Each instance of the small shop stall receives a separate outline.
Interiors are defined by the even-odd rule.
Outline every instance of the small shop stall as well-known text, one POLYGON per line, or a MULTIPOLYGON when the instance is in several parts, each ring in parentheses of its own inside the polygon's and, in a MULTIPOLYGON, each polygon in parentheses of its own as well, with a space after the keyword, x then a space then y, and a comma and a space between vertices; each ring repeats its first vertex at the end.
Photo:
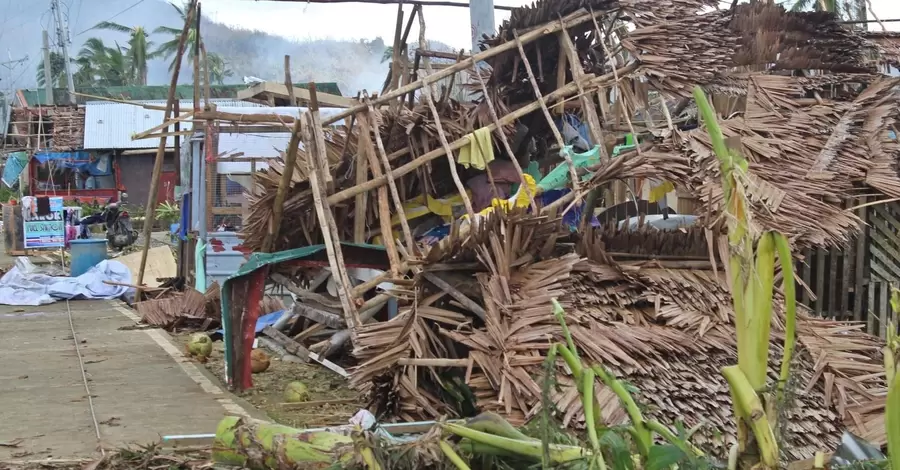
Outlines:
POLYGON ((96 203, 100 205, 120 200, 121 193, 124 189, 120 182, 120 175, 118 166, 111 153, 101 153, 95 154, 84 151, 74 152, 36 152, 30 162, 31 191, 34 196, 59 196, 68 201, 75 201, 83 203, 96 203))

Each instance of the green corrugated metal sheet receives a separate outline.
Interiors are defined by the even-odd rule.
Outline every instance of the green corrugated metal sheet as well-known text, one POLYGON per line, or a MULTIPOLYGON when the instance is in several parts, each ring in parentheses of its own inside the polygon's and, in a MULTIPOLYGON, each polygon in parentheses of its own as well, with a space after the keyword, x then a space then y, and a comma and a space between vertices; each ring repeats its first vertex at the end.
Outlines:
MULTIPOLYGON (((223 339, 225 343, 226 371, 227 380, 231 380, 234 375, 232 329, 241 325, 232 325, 231 311, 234 306, 231 305, 231 292, 235 282, 267 266, 310 257, 325 250, 325 245, 314 245, 273 253, 253 253, 247 261, 242 265, 238 271, 226 279, 221 287, 221 316, 224 332, 223 339)), ((341 242, 342 250, 349 265, 353 260, 353 255, 347 252, 347 249, 358 249, 382 256, 381 263, 387 263, 386 255, 384 246, 365 244, 341 242)), ((262 290, 263 285, 250 287, 262 290)))
MULTIPOLYGON (((113 87, 100 87, 80 88, 75 91, 79 93, 101 97, 128 100, 167 100, 169 86, 115 86, 113 87)), ((238 91, 248 88, 244 83, 235 85, 214 85, 210 87, 210 97, 216 99, 236 99, 238 91)), ((44 92, 37 89, 24 89, 19 91, 24 98, 28 107, 43 106, 47 105, 44 92)), ((317 90, 329 94, 342 95, 337 83, 328 82, 326 83, 316 83, 317 90)), ((176 98, 181 99, 193 99, 193 85, 178 85, 176 89, 176 98)), ((55 103, 67 103, 67 89, 53 89, 55 103)), ((82 104, 93 99, 81 96, 76 96, 77 103, 82 104)), ((293 85, 300 88, 308 88, 308 83, 293 85)))

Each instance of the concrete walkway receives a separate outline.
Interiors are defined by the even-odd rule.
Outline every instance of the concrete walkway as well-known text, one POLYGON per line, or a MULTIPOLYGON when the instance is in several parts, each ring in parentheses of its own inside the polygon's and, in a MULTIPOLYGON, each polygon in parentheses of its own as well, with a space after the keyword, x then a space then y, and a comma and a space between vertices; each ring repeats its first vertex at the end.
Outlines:
POLYGON ((117 301, 72 301, 69 305, 87 382, 86 388, 65 302, 39 307, 0 307, 0 443, 20 443, 13 447, 0 445, 0 461, 87 458, 99 456, 99 448, 112 449, 126 445, 156 443, 161 435, 214 432, 217 423, 226 414, 248 415, 231 394, 222 390, 201 367, 184 358, 181 345, 175 345, 167 334, 159 330, 120 330, 135 324, 137 318, 131 310, 117 301))

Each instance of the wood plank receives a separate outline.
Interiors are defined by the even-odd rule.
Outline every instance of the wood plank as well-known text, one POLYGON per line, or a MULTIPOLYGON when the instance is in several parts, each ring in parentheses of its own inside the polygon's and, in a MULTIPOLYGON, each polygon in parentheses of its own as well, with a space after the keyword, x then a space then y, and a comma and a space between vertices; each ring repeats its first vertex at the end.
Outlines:
MULTIPOLYGON (((359 124, 359 129, 357 147, 357 153, 355 157, 355 162, 356 184, 359 185, 364 183, 368 178, 368 159, 365 153, 364 144, 364 130, 367 136, 369 128, 367 123, 368 117, 365 113, 361 113, 355 117, 359 124), (366 125, 363 124, 363 120, 366 120, 366 125)), ((354 208, 354 243, 366 243, 366 229, 368 202, 368 193, 362 193, 356 196, 354 208)))
MULTIPOLYGON (((814 252, 811 248, 804 251, 804 258, 802 264, 802 271, 801 278, 806 286, 812 286, 811 273, 812 256, 814 252)), ((810 297, 808 289, 801 289, 801 303, 808 307, 812 307, 810 303, 810 297)))
MULTIPOLYGON (((856 239, 854 257, 854 304, 853 309, 854 321, 864 321, 864 289, 868 287, 866 281, 866 265, 865 261, 866 255, 866 221, 868 212, 866 207, 856 209, 856 214, 863 222, 862 231, 856 239)), ((867 199, 866 197, 861 197, 856 202, 857 206, 865 204, 867 199)))
POLYGON ((817 298, 815 302, 815 312, 817 316, 821 317, 823 316, 825 280, 825 251, 821 248, 816 248, 816 287, 815 294, 817 298))
POLYGON ((308 360, 310 353, 305 347, 288 336, 271 326, 267 326, 262 330, 262 334, 266 335, 270 339, 291 354, 304 360, 308 360))
POLYGON ((874 279, 870 279, 868 285, 868 299, 866 323, 867 327, 866 329, 868 334, 872 335, 876 335, 876 321, 877 315, 876 310, 877 310, 875 293, 877 284, 874 279))
POLYGON ((448 294, 467 308, 483 320, 485 319, 486 313, 482 307, 473 301, 447 282, 433 273, 429 272, 423 272, 422 275, 430 282, 448 294))
POLYGON ((851 246, 845 246, 842 252, 842 259, 841 263, 842 275, 842 283, 840 309, 842 316, 841 320, 850 320, 853 318, 849 304, 850 292, 854 284, 852 276, 852 272, 853 260, 852 261, 853 249, 851 246))
POLYGON ((832 247, 828 253, 830 270, 829 299, 827 308, 830 315, 835 318, 840 319, 843 314, 839 309, 840 299, 842 295, 846 295, 845 291, 842 287, 842 281, 844 276, 840 276, 838 269, 838 262, 840 249, 832 247))
MULTIPOLYGON (((312 98, 309 89, 296 87, 289 91, 285 84, 271 81, 259 83, 237 92, 237 100, 244 100, 258 97, 260 95, 271 94, 278 98, 290 102, 292 93, 297 104, 306 104, 310 102, 312 98)), ((358 102, 352 98, 316 91, 316 98, 319 104, 332 108, 349 108, 358 104, 358 102)))
MULTIPOLYGON (((898 278, 897 272, 900 272, 900 268, 895 264, 891 258, 882 251, 878 243, 870 243, 869 250, 872 256, 871 266, 873 269, 877 266, 882 279, 887 282, 897 282, 898 278)), ((870 239, 874 241, 880 238, 874 234, 870 239)))

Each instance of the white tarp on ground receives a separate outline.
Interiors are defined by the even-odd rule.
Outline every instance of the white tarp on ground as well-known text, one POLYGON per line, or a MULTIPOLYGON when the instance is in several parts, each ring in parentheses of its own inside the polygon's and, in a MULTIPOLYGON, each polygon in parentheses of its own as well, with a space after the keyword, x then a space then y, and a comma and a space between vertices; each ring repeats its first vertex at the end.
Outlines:
POLYGON ((0 304, 6 305, 35 306, 49 304, 58 300, 93 299, 115 299, 128 294, 131 288, 125 286, 105 284, 104 280, 122 284, 131 284, 131 271, 123 264, 117 261, 105 260, 78 277, 57 277, 42 273, 24 257, 17 258, 16 265, 0 279, 0 304))

